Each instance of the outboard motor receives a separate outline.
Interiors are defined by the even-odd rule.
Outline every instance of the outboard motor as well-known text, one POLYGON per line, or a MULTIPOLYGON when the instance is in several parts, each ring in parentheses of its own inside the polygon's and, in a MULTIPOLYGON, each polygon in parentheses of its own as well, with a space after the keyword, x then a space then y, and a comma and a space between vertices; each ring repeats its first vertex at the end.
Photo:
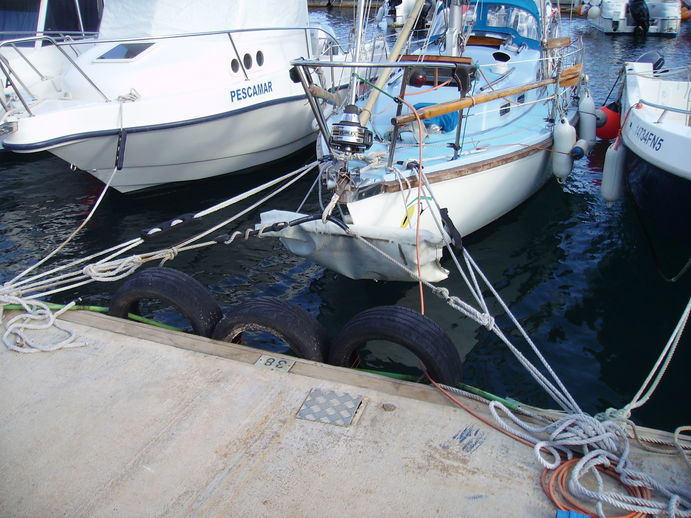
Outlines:
POLYGON ((629 0, 628 5, 631 16, 636 25, 634 32, 638 33, 642 35, 646 35, 650 25, 650 17, 648 7, 645 0, 629 0))

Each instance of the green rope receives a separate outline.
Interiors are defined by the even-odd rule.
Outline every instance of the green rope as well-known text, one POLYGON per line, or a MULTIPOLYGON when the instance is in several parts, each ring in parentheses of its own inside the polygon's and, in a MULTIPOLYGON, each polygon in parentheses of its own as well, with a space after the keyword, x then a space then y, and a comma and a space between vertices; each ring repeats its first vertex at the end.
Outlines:
MULTIPOLYGON (((482 397, 488 400, 499 402, 511 410, 515 411, 522 407, 520 403, 514 400, 504 398, 463 383, 459 383, 455 386, 460 389, 482 397)), ((356 370, 380 375, 391 378, 407 381, 411 381, 415 382, 420 379, 416 376, 404 374, 387 372, 367 369, 358 369, 356 370)))
POLYGON ((398 99, 397 98, 397 97, 392 95, 388 92, 378 87, 374 84, 370 82, 370 81, 354 72, 353 71, 352 75, 373 88, 377 90, 381 93, 389 97, 394 100, 398 99))
MULTIPOLYGON (((154 320, 131 313, 128 313, 127 318, 136 321, 164 329, 176 331, 182 331, 179 328, 158 322, 154 320)), ((79 310, 103 313, 107 313, 110 308, 97 306, 75 305, 70 308, 70 310, 79 310)), ((3 305, 5 310, 20 310, 24 309, 23 305, 13 304, 3 305)), ((64 308, 64 305, 58 304, 47 304, 47 307, 52 310, 58 310, 64 308)))

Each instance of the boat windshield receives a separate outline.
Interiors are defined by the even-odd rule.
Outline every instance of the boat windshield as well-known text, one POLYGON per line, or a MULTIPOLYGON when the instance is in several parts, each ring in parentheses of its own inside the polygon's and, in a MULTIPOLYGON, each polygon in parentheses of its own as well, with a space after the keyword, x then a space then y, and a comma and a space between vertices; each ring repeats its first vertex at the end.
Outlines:
POLYGON ((493 2, 479 2, 475 9, 475 22, 472 29, 476 33, 497 33, 507 35, 518 45, 525 44, 531 48, 539 48, 540 31, 539 14, 534 3, 522 2, 507 0, 501 3, 493 2))
POLYGON ((8 0, 0 3, 0 40, 4 40, 20 38, 28 36, 33 36, 37 29, 39 9, 39 1, 21 0, 8 0))
POLYGON ((539 29, 537 21, 528 11, 517 7, 500 5, 497 5, 488 7, 486 17, 486 23, 487 27, 498 28, 509 28, 515 30, 518 35, 522 37, 536 40, 539 39, 539 29))
MULTIPOLYGON (((14 39, 32 37, 41 32, 54 36, 67 35, 74 37, 80 36, 87 32, 95 32, 98 28, 100 17, 100 4, 102 0, 52 0, 46 4, 42 11, 41 0, 0 0, 0 41, 14 39)), ((31 46, 34 42, 23 42, 19 46, 31 46)))

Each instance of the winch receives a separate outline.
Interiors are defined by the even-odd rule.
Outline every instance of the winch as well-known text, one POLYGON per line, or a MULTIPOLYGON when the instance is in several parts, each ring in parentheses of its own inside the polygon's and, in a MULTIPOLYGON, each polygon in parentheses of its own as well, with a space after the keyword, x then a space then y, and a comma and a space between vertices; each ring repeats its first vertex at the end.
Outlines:
POLYGON ((330 147, 335 150, 346 153, 353 153, 364 152, 372 146, 373 140, 373 136, 371 131, 360 124, 359 109, 356 105, 351 104, 345 107, 343 119, 332 126, 332 134, 329 140, 330 147))

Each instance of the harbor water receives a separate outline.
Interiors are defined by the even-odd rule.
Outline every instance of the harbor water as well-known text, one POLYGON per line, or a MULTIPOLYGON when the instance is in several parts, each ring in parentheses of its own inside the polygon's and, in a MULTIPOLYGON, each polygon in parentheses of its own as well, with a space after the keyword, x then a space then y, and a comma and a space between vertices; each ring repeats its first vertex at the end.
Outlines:
MULTIPOLYGON (((588 158, 581 160, 563 186, 552 180, 530 200, 491 225, 464 240, 464 244, 581 407, 592 414, 628 403, 648 374, 674 328, 691 294, 691 271, 675 283, 665 281, 660 272, 672 277, 686 262, 691 250, 638 218, 634 205, 628 198, 609 205, 598 196, 606 144, 599 141, 588 158)), ((272 296, 293 301, 317 317, 333 337, 356 313, 379 304, 420 308, 420 295, 416 283, 353 281, 286 252, 277 240, 264 238, 242 241, 186 252, 165 264, 189 274, 209 288, 224 310, 255 296, 272 296)), ((86 216, 102 190, 102 185, 84 172, 70 170, 69 166, 48 153, 21 155, 2 153, 0 157, 0 280, 4 282, 45 255, 69 235, 86 216)), ((199 211, 313 159, 310 149, 287 160, 241 177, 226 177, 128 197, 110 191, 91 221, 61 253, 59 261, 82 257, 138 236, 142 230, 184 213, 199 211)), ((496 394, 539 406, 555 406, 499 339, 425 291, 425 312, 452 337, 464 359, 464 382, 496 394)), ((623 62, 655 49, 661 52, 670 66, 686 65, 691 55, 691 23, 684 24, 680 37, 667 39, 606 36, 587 26, 585 19, 565 17, 565 28, 586 42, 585 66, 597 107, 605 101, 623 62)), ((691 332, 687 331, 661 384, 648 404, 633 413, 634 422, 669 430, 691 422, 689 367, 691 363, 691 332)), ((82 304, 106 306, 119 283, 93 283, 50 298, 63 303, 80 297, 82 304)), ((367 368, 405 372, 412 369, 408 358, 374 349, 364 358, 367 368)), ((308 178, 273 199, 267 208, 296 210, 314 178, 308 178)), ((340 34, 347 34, 353 10, 314 10, 313 20, 332 23, 340 34)), ((491 305, 500 326, 532 361, 533 357, 496 303, 491 305)), ((442 283, 453 295, 468 295, 459 276, 453 275, 442 283)), ((150 316, 174 325, 185 325, 175 313, 160 307, 150 316)), ((229 230, 244 230, 258 223, 257 211, 238 219, 229 230)), ((174 243, 187 232, 151 244, 150 248, 174 243)), ((228 216, 227 212, 211 217, 210 224, 228 216)), ((302 211, 318 210, 314 199, 302 211)), ((288 128, 290 121, 275 121, 288 128)), ((204 223, 190 230, 206 228, 204 223)))

